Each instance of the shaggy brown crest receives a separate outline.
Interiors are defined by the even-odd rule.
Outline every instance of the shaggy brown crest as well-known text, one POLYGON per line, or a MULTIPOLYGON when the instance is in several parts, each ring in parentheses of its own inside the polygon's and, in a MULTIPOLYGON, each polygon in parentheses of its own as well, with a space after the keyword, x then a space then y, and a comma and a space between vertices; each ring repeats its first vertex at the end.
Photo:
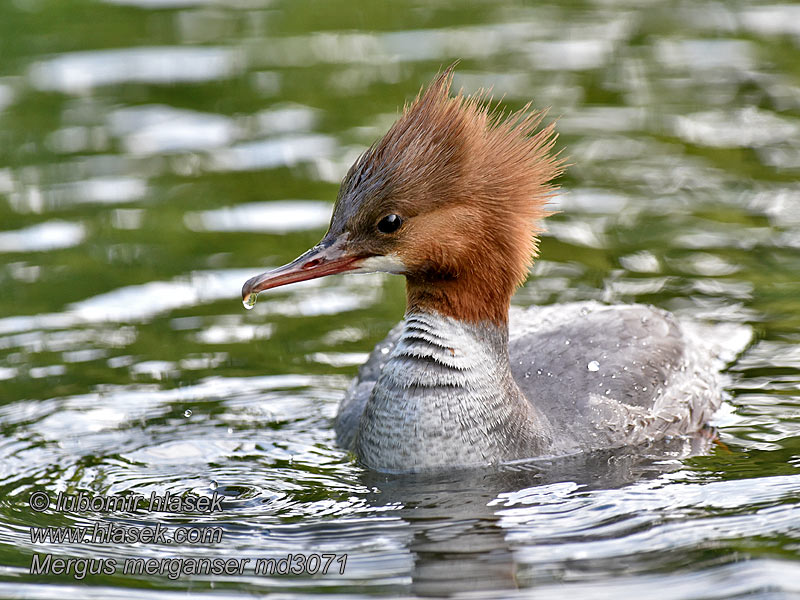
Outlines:
POLYGON ((549 182, 563 171, 563 162, 551 154, 556 137, 552 123, 537 131, 546 112, 530 110, 530 103, 512 115, 493 110, 485 92, 450 97, 453 69, 452 65, 412 102, 384 136, 362 155, 349 171, 341 187, 329 234, 337 235, 346 230, 353 240, 374 255, 396 254, 406 266, 408 309, 431 308, 463 320, 506 322, 510 295, 526 279, 537 245, 538 222, 549 213, 544 207, 556 188, 549 182), (399 213, 405 220, 396 240, 375 239, 375 225, 385 214, 399 213))

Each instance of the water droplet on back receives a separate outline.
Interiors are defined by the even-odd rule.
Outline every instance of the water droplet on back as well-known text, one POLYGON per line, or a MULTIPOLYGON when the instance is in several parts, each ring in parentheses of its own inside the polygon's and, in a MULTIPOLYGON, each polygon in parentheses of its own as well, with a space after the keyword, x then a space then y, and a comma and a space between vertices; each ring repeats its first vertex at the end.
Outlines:
POLYGON ((594 361, 589 362, 586 368, 590 371, 595 372, 599 370, 600 366, 598 361, 592 360, 594 361))

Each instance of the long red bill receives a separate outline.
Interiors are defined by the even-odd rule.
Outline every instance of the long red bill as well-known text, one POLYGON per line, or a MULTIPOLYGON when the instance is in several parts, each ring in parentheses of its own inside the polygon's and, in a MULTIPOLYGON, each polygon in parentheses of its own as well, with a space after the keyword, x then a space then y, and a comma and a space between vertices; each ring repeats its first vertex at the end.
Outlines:
POLYGON ((360 261, 365 257, 350 254, 342 248, 342 244, 338 240, 332 244, 316 246, 288 264, 256 276, 248 280, 242 288, 243 305, 249 309, 255 305, 257 294, 262 291, 289 284, 358 269, 360 261))

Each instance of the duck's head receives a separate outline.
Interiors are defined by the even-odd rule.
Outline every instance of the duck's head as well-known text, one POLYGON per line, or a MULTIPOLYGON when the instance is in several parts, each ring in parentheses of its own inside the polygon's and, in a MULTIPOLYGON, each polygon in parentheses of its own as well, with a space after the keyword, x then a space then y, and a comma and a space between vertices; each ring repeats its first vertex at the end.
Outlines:
POLYGON ((319 244, 289 264, 247 280, 242 291, 245 301, 258 292, 287 284, 343 272, 389 272, 407 276, 407 311, 430 310, 470 322, 489 321, 499 324, 506 323, 510 297, 526 277, 537 246, 538 223, 547 213, 545 205, 555 189, 550 181, 561 172, 561 162, 551 153, 555 140, 553 124, 539 129, 544 113, 529 111, 530 105, 508 116, 492 110, 485 94, 449 97, 453 67, 438 76, 403 112, 387 133, 358 159, 343 180, 328 231, 319 244))

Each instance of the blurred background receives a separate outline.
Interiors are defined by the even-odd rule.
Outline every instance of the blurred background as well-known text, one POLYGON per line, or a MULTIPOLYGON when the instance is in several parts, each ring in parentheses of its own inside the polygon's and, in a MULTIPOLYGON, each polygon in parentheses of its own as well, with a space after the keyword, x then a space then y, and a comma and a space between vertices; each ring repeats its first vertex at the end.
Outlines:
POLYGON ((536 3, 509 1, 30 0, 0 1, 0 564, 2 597, 163 597, 278 593, 281 597, 475 594, 604 597, 659 593, 659 598, 778 597, 800 592, 800 345, 800 5, 750 1, 607 0, 536 3), (267 292, 252 312, 243 310, 238 292, 246 278, 292 259, 321 239, 339 183, 352 161, 391 125, 403 103, 453 60, 461 59, 453 86, 471 92, 489 86, 505 108, 551 107, 569 167, 530 279, 513 300, 521 306, 583 299, 652 303, 690 318, 750 325, 755 342, 729 369, 731 400, 717 421, 724 444, 707 456, 684 459, 679 451, 649 463, 629 454, 513 474, 405 480, 366 473, 332 442, 331 421, 343 391, 368 352, 404 314, 403 280, 380 275, 339 276, 267 292), (345 575, 194 577, 91 575, 83 579, 28 574, 33 552, 63 557, 164 557, 176 552, 156 545, 32 544, 29 526, 85 524, 99 518, 125 524, 217 523, 226 529, 218 546, 183 548, 180 556, 281 557, 290 552, 348 552, 345 575), (34 513, 26 505, 32 491, 105 494, 224 493, 225 510, 212 516, 34 513))

